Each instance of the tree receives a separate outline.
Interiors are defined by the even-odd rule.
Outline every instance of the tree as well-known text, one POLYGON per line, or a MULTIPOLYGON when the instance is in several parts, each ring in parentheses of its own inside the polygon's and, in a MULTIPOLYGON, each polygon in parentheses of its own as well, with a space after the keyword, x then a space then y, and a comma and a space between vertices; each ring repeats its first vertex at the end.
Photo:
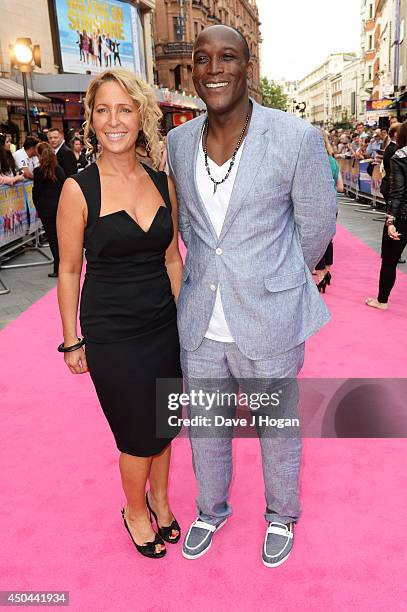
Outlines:
POLYGON ((282 110, 287 110, 288 102, 288 96, 284 94, 280 86, 276 82, 272 80, 268 80, 268 77, 263 77, 261 80, 262 104, 267 107, 270 107, 282 110))

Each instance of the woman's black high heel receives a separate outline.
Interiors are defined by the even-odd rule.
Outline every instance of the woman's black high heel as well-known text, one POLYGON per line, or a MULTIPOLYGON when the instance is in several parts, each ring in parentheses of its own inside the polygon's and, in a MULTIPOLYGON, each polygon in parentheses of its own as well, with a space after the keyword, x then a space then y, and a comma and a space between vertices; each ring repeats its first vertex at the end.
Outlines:
POLYGON ((146 493, 146 504, 148 509, 150 513, 150 520, 152 523, 152 516, 154 517, 159 535, 163 538, 162 539, 169 543, 174 543, 174 544, 178 542, 181 536, 181 532, 180 527, 175 517, 170 526, 166 527, 159 527, 157 515, 152 509, 149 502, 148 497, 148 493, 146 493), (173 530, 178 531, 178 535, 174 538, 170 537, 173 530))
POLYGON ((154 541, 145 543, 144 545, 138 545, 135 541, 132 535, 125 517, 125 512, 124 507, 121 512, 125 527, 129 534, 133 542, 139 553, 146 557, 151 558, 160 558, 164 557, 167 551, 165 549, 159 552, 156 552, 155 545, 163 545, 164 543, 160 535, 156 534, 154 541))
POLYGON ((327 282, 326 280, 326 277, 324 276, 321 281, 317 284, 318 291, 324 293, 325 295, 327 282))
POLYGON ((325 276, 326 283, 329 287, 331 283, 331 279, 332 277, 330 271, 328 271, 325 276))

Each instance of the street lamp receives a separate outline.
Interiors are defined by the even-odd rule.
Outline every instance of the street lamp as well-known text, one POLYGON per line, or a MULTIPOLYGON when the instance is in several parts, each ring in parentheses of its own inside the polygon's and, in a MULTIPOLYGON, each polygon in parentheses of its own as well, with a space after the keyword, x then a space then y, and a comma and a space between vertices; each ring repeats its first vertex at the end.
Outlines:
POLYGON ((27 131, 29 134, 31 131, 31 124, 26 74, 32 71, 34 66, 41 67, 40 49, 39 45, 33 45, 31 39, 27 37, 23 38, 17 38, 14 46, 10 47, 11 64, 21 71, 24 91, 25 111, 26 115, 27 131))

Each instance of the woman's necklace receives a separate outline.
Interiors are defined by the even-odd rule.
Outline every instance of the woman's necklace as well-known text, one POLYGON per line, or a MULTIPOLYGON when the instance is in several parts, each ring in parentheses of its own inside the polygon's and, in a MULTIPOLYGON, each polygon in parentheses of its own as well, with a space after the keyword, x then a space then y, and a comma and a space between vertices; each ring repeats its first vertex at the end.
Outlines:
POLYGON ((226 174, 222 180, 218 181, 212 177, 209 166, 208 162, 207 145, 207 140, 209 124, 208 117, 206 118, 203 130, 202 148, 204 153, 205 165, 206 170, 210 179, 214 185, 214 189, 213 194, 215 194, 218 186, 226 181, 230 175, 234 165, 236 156, 241 144, 250 119, 251 113, 251 108, 250 108, 246 117, 245 123, 242 131, 240 135, 235 149, 232 156, 228 170, 226 174))

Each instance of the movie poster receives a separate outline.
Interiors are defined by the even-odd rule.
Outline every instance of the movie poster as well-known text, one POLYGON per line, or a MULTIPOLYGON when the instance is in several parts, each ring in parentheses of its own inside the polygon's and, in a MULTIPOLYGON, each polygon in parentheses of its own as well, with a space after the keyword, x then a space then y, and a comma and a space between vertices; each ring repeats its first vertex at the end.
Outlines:
POLYGON ((145 63, 143 45, 143 34, 140 16, 137 8, 119 0, 55 0, 63 71, 70 73, 88 73, 95 74, 107 68, 122 66, 134 72, 145 79, 145 63))

